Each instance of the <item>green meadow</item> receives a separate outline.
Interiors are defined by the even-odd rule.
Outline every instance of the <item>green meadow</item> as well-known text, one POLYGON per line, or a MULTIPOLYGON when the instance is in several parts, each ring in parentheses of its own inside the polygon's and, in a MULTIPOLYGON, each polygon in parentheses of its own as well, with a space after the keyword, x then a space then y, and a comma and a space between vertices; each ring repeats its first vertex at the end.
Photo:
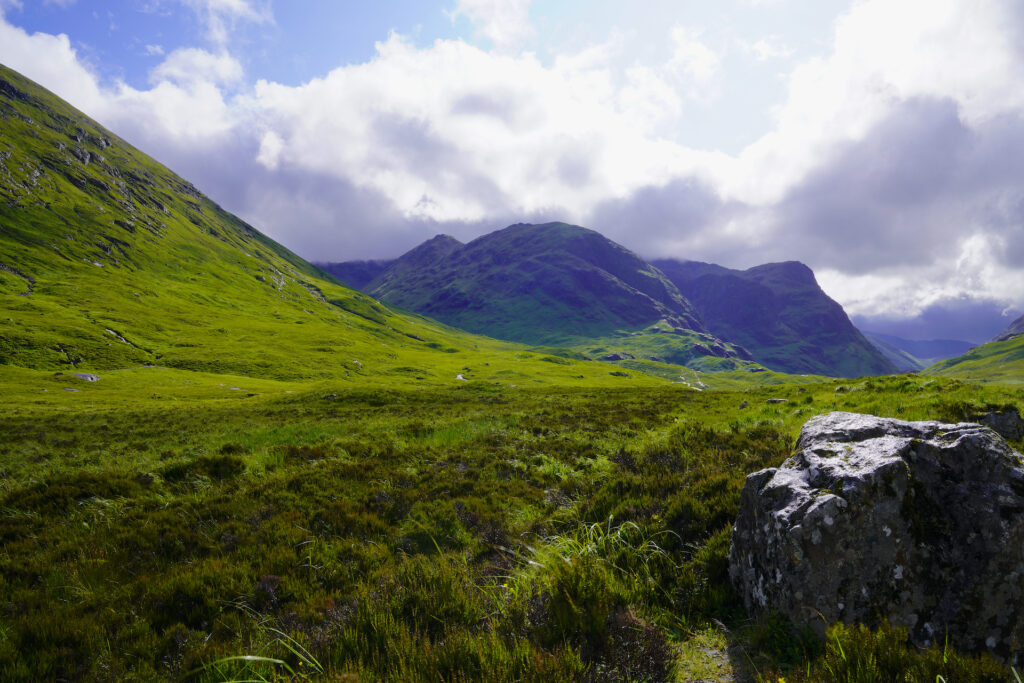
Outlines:
POLYGON ((615 387, 518 386, 490 381, 453 382, 446 386, 359 386, 342 380, 304 383, 149 368, 103 373, 95 383, 52 372, 4 368, 0 373, 2 499, 0 519, 0 678, 7 680, 729 680, 890 680, 893 670, 918 671, 911 680, 1008 680, 1009 673, 991 661, 962 658, 953 651, 910 652, 893 630, 834 629, 823 643, 769 615, 747 615, 727 579, 725 556, 745 474, 785 460, 805 419, 828 410, 851 410, 906 418, 969 419, 994 406, 1024 404, 1024 389, 913 376, 828 381, 736 390, 698 391, 669 383, 615 387), (879 678, 841 672, 879 666, 879 678))

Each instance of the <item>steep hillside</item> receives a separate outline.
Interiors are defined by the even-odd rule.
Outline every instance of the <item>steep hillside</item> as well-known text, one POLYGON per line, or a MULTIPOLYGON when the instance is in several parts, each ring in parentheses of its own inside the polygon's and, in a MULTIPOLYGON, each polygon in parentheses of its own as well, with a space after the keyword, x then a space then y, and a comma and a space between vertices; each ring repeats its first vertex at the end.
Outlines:
POLYGON ((1019 335, 1024 334, 1024 314, 1003 331, 992 340, 996 342, 1008 340, 1019 335))
MULTIPOLYGON (((919 366, 905 369, 912 370, 922 369, 934 363, 962 355, 968 351, 976 345, 969 342, 957 340, 910 340, 887 334, 864 332, 865 336, 892 361, 891 349, 895 349, 901 358, 911 358, 919 366)), ((898 367, 901 363, 895 361, 898 367)))
POLYGON ((907 351, 882 338, 884 335, 877 335, 865 332, 864 335, 885 357, 891 361, 899 372, 914 372, 923 369, 927 365, 907 351))
POLYGON ((225 211, 184 180, 48 92, 7 68, 0 70, 0 365, 43 370, 108 370, 144 365, 276 379, 390 377, 396 382, 453 381, 458 373, 468 378, 608 379, 608 367, 582 363, 537 363, 538 356, 517 347, 474 337, 413 315, 398 313, 348 288, 225 211))
POLYGON ((840 305, 830 298, 820 289, 811 270, 799 262, 765 264, 743 271, 693 261, 656 260, 651 263, 661 270, 694 305, 712 334, 745 347, 759 363, 782 372, 846 376, 876 375, 894 372, 896 367, 854 327, 840 305))
POLYGON ((464 330, 525 343, 574 347, 594 358, 615 361, 637 358, 681 364, 706 356, 748 359, 746 352, 709 335, 691 305, 662 274, 628 250, 593 231, 562 223, 517 224, 462 245, 449 236, 437 236, 397 259, 363 290, 383 301, 427 315, 464 330))
POLYGON ((973 348, 964 355, 936 363, 925 369, 921 374, 941 376, 980 382, 993 382, 1009 384, 1024 384, 1024 335, 1017 335, 1001 341, 993 341, 973 348))

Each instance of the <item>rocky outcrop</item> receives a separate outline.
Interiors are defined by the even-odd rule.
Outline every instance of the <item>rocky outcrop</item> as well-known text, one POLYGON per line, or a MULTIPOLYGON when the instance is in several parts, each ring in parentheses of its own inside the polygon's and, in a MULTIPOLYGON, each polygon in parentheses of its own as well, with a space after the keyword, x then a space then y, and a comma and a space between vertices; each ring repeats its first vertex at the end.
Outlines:
POLYGON ((1016 320, 992 340, 994 342, 1006 341, 1022 334, 1024 334, 1024 314, 1016 320))
POLYGON ((915 644, 948 641, 966 651, 988 651, 1015 664, 1024 660, 1024 459, 993 431, 980 425, 905 421, 838 412, 812 418, 803 428, 795 454, 779 468, 766 469, 747 476, 729 555, 730 575, 749 610, 777 610, 796 624, 820 630, 834 622, 877 624, 882 618, 907 627, 915 644))
POLYGON ((1006 439, 1017 441, 1024 438, 1024 420, 1017 409, 1008 409, 1008 410, 988 412, 979 419, 980 424, 988 427, 1006 439))

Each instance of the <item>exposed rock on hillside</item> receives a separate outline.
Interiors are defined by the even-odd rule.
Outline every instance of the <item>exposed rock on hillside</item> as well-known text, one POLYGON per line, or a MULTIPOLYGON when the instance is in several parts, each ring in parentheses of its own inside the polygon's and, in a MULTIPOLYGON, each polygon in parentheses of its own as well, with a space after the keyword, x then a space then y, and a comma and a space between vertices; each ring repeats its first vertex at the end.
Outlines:
POLYGON ((1021 316, 1002 332, 993 339, 994 342, 1005 341, 1022 334, 1024 334, 1024 315, 1021 316))
POLYGON ((797 445, 798 451, 778 469, 767 469, 747 476, 730 551, 730 575, 749 609, 776 609, 797 624, 821 630, 825 624, 837 621, 876 624, 881 617, 907 627, 915 643, 948 642, 967 651, 985 650, 1016 663, 1024 659, 1024 458, 990 429, 971 423, 910 422, 839 412, 813 418, 804 427, 797 445))

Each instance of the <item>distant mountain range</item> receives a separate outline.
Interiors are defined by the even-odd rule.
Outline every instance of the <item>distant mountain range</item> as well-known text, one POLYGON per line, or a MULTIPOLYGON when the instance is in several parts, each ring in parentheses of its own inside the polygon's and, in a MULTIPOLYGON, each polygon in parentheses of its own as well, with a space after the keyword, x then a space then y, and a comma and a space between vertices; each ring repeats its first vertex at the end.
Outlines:
POLYGON ((965 354, 976 345, 966 341, 956 340, 907 340, 897 336, 871 332, 866 332, 865 336, 891 360, 901 372, 921 370, 937 362, 965 354))
POLYGON ((395 260, 319 264, 323 269, 384 302, 409 309, 466 330, 507 340, 571 347, 591 356, 612 358, 633 357, 687 365, 702 355, 754 361, 779 372, 841 376, 875 375, 894 372, 897 368, 854 327, 840 306, 820 289, 810 269, 797 262, 768 264, 741 272, 711 264, 663 260, 650 263, 594 231, 560 222, 537 225, 518 224, 486 235, 464 245, 449 236, 436 236, 395 260))
POLYGON ((323 268, 383 301, 428 316, 464 330, 505 340, 572 349, 588 358, 616 360, 640 358, 682 365, 704 356, 750 361, 749 352, 709 334, 693 307, 662 273, 628 250, 593 231, 561 222, 538 225, 516 224, 464 244, 446 235, 438 235, 392 261, 323 264, 323 268))

